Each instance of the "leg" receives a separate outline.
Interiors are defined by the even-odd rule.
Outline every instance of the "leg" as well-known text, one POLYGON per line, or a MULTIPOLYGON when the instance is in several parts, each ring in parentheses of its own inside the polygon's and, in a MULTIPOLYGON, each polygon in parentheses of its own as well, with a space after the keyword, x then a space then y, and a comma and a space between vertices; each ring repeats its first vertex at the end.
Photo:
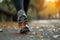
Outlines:
POLYGON ((13 0, 15 6, 17 11, 21 10, 22 9, 23 1, 24 0, 13 0))
MULTIPOLYGON (((29 1, 27 0, 23 1, 25 0, 14 0, 14 3, 16 8, 18 12, 18 24, 19 22, 19 17, 23 16, 24 15, 26 17, 26 15, 23 14, 28 13, 27 12, 28 8, 28 5, 29 1), (22 9, 22 10, 21 11, 21 9, 22 9), (24 13, 24 11, 25 11, 25 12, 24 13)), ((30 32, 28 30, 30 29, 25 25, 28 25, 27 21, 28 20, 24 18, 25 20, 24 19, 25 29, 20 28, 22 29, 20 31, 21 33, 30 32)), ((19 26, 20 24, 21 24, 20 22, 19 26)), ((20 26, 20 27, 21 27, 22 26, 20 26)))
POLYGON ((30 0, 24 0, 23 6, 24 4, 24 10, 27 15, 27 13, 29 4, 30 0))

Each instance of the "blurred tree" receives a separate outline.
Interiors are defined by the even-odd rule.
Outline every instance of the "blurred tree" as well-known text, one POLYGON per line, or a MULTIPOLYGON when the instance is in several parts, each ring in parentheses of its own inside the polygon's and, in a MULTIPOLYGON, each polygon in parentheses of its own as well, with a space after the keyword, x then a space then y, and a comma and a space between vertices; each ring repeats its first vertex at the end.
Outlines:
MULTIPOLYGON (((60 0, 56 1, 58 2, 54 2, 56 3, 57 12, 59 12, 59 14, 60 15, 60 0)), ((59 18, 60 18, 60 16, 59 15, 59 18)))
POLYGON ((60 5, 60 0, 56 1, 58 2, 55 2, 56 4, 57 9, 60 5))
POLYGON ((29 9, 30 7, 33 13, 35 9, 37 14, 37 16, 36 14, 37 19, 41 18, 39 14, 39 12, 45 9, 47 7, 44 7, 44 1, 46 0, 32 0, 30 1, 30 5, 29 9))
POLYGON ((13 8, 11 4, 11 0, 5 0, 8 7, 9 11, 12 11, 12 7, 13 8))
MULTIPOLYGON (((6 22, 6 20, 9 21, 13 21, 13 16, 16 15, 16 10, 14 6, 15 5, 13 5, 11 0, 3 0, 2 4, 1 2, 0 5, 0 14, 2 15, 1 17, 0 15, 0 20, 3 19, 4 21, 4 18, 6 22), (5 17, 6 18, 2 17, 3 16, 5 15, 5 17), (3 12, 3 15, 2 14, 3 12)), ((15 18, 15 20, 16 20, 16 19, 15 18)))
MULTIPOLYGON (((13 5, 11 0, 5 0, 8 7, 8 10, 11 12, 13 12, 13 11, 15 12, 17 11, 15 11, 13 10, 15 10, 14 6, 13 5)), ((9 17, 11 22, 13 20, 13 16, 11 15, 10 17, 8 16, 7 20, 9 17)), ((16 13, 14 13, 12 13, 14 14, 16 13)))
POLYGON ((5 1, 9 4, 11 1, 12 0, 7 0, 5 1))
POLYGON ((44 9, 45 8, 44 5, 44 0, 31 0, 30 5, 31 3, 31 7, 36 8, 36 10, 40 11, 44 9))

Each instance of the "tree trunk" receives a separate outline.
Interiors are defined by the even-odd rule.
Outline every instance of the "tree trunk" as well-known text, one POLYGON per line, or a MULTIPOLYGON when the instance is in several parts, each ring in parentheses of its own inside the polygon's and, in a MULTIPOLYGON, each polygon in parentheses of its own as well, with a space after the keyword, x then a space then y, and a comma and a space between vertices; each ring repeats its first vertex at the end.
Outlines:
MULTIPOLYGON (((12 8, 10 3, 7 3, 7 4, 9 11, 13 12, 12 11, 12 8)), ((12 16, 7 16, 7 20, 12 21, 13 21, 13 16, 11 15, 12 16)), ((8 12, 8 14, 9 14, 9 13, 8 12)))

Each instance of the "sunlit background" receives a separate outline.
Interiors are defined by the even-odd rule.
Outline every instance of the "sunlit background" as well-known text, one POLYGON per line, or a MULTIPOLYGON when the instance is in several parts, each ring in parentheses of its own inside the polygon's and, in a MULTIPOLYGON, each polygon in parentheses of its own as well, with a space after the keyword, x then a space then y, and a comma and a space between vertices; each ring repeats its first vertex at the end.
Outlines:
POLYGON ((60 0, 45 0, 45 2, 58 2, 60 0))
POLYGON ((43 19, 60 19, 60 0, 35 0, 34 4, 32 1, 33 6, 32 10, 33 8, 35 11, 35 13, 36 17, 38 14, 38 17, 36 18, 40 19, 38 18, 43 19), (37 15, 36 15, 36 11, 37 11, 37 15), (34 7, 35 7, 36 8, 34 8, 34 7))
MULTIPOLYGON (((60 0, 30 0, 30 2, 27 14, 28 18, 28 20, 35 19, 60 19, 60 0), (33 14, 35 15, 32 15, 33 14)), ((11 3, 14 1, 10 0, 0 0, 0 8, 5 10, 8 11, 8 10, 13 12, 12 15, 11 13, 9 17, 5 15, 7 14, 4 13, 1 17, 1 18, 4 22, 4 20, 8 20, 8 17, 10 21, 10 19, 13 20, 13 14, 15 15, 16 11, 15 6, 11 3), (5 2, 6 1, 8 2, 5 2), (11 1, 11 2, 10 3, 10 1, 11 1)), ((14 20, 18 19, 16 17, 16 16, 14 16, 14 20)), ((8 12, 7 15, 9 14, 8 12)))
MULTIPOLYGON (((44 3, 47 8, 41 12, 40 13, 45 15, 46 18, 50 18, 48 17, 53 18, 60 18, 59 14, 60 16, 59 10, 60 6, 59 5, 59 0, 45 0, 45 3, 44 3), (58 4, 57 5, 57 3, 58 3, 58 4)), ((42 14, 42 16, 43 16, 43 15, 42 14)))

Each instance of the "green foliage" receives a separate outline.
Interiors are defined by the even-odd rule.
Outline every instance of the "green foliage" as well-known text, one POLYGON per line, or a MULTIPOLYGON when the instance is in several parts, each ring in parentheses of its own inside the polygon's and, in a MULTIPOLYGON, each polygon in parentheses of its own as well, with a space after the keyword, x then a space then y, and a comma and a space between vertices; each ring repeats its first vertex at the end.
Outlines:
MULTIPOLYGON (((4 2, 0 3, 0 8, 4 9, 8 11, 10 11, 8 7, 9 7, 10 6, 11 8, 11 12, 12 10, 13 14, 16 14, 16 9, 11 0, 11 3, 7 5, 7 2, 6 4, 5 0, 2 1, 4 2), (9 6, 8 6, 8 5, 9 5, 9 6)), ((6 21, 7 20, 7 16, 1 13, 0 12, 1 17, 0 15, 0 21, 6 21), (1 16, 1 14, 2 14, 2 15, 1 16)), ((16 18, 16 17, 17 16, 13 17, 16 18)), ((15 20, 16 20, 16 19, 15 18, 15 20)))
POLYGON ((12 0, 10 4, 7 5, 6 1, 5 3, 5 0, 1 3, 0 4, 0 8, 5 8, 3 9, 9 10, 8 7, 8 5, 10 5, 12 8, 13 13, 16 13, 16 11, 15 7, 12 2, 12 0))
POLYGON ((28 21, 29 23, 32 19, 31 16, 27 15, 28 19, 27 17, 28 21))
POLYGON ((6 14, 5 16, 2 12, 0 15, 0 21, 4 22, 5 20, 6 22, 6 14))

